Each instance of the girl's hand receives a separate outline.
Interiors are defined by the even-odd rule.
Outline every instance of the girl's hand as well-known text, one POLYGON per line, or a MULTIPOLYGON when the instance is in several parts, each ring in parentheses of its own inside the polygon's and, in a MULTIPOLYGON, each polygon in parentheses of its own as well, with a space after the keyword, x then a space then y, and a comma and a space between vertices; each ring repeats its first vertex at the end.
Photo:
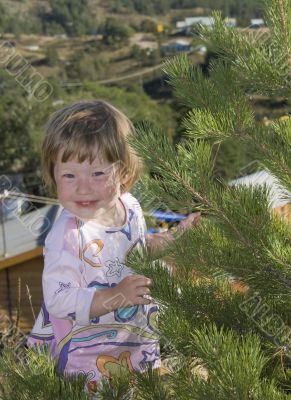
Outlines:
POLYGON ((177 229, 178 232, 182 233, 192 228, 198 224, 201 217, 201 212, 196 212, 188 215, 185 219, 180 222, 176 229, 177 229))
POLYGON ((119 299, 120 304, 118 308, 121 307, 127 307, 135 305, 145 304, 149 304, 153 301, 149 298, 143 296, 150 296, 150 286, 152 285, 152 281, 148 278, 144 276, 140 275, 132 275, 126 277, 118 284, 112 289, 114 292, 114 296, 119 299))
POLYGON ((163 252, 170 245, 176 240, 175 238, 189 229, 198 224, 201 216, 201 212, 196 212, 191 214, 190 214, 183 220, 179 224, 176 228, 173 228, 166 232, 150 234, 146 234, 146 242, 149 249, 151 251, 155 254, 156 253, 157 258, 160 257, 159 252, 163 252))
POLYGON ((115 287, 97 291, 95 293, 91 304, 89 317, 92 318, 99 317, 122 307, 128 307, 142 304, 146 305, 151 303, 150 292, 149 288, 152 284, 151 280, 141 275, 132 275, 126 277, 118 284, 115 287))

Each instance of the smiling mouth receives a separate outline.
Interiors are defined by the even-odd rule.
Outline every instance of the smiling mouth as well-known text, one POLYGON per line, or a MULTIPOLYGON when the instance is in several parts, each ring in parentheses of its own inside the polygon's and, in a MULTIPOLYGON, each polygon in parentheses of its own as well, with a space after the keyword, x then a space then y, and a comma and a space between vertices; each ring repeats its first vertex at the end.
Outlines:
POLYGON ((95 200, 93 201, 80 201, 76 202, 77 205, 83 207, 88 207, 96 205, 97 201, 95 200))

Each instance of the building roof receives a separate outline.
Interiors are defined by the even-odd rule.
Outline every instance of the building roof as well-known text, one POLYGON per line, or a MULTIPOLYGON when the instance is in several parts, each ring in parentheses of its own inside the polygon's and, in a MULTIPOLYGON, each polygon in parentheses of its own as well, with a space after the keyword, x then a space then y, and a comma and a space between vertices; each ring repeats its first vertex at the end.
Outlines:
POLYGON ((176 27, 179 28, 185 28, 190 27, 194 24, 200 24, 208 26, 210 26, 214 25, 214 17, 202 16, 200 17, 188 17, 183 21, 179 21, 176 23, 176 27))
POLYGON ((270 207, 275 208, 280 207, 286 204, 291 203, 291 193, 286 190, 279 182, 278 179, 266 171, 263 170, 237 179, 230 182, 230 185, 237 185, 242 184, 248 186, 261 186, 266 185, 269 190, 270 202, 270 207))
POLYGON ((181 28, 182 29, 187 27, 187 25, 185 21, 179 21, 176 23, 176 27, 179 28, 181 28))
POLYGON ((202 16, 200 17, 189 17, 185 18, 185 24, 186 22, 187 26, 190 26, 194 24, 200 24, 208 26, 212 26, 214 23, 214 19, 215 18, 206 16, 202 16))
POLYGON ((264 20, 260 18, 255 18, 251 19, 250 23, 252 24, 250 25, 264 25, 264 20))
POLYGON ((191 40, 183 39, 177 39, 179 40, 175 40, 174 43, 177 45, 183 46, 187 46, 191 45, 191 40))

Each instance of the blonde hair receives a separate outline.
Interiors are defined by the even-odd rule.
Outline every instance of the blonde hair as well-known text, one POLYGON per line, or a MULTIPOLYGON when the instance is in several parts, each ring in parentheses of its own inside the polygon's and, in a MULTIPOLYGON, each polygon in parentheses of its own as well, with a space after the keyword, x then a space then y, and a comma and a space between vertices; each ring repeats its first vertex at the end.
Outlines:
POLYGON ((141 162, 130 146, 127 141, 127 137, 133 133, 134 129, 132 124, 128 118, 120 111, 107 102, 100 100, 94 100, 92 101, 81 101, 67 106, 53 114, 46 125, 46 133, 42 147, 42 162, 44 178, 45 183, 51 193, 56 194, 56 184, 54 176, 54 167, 60 151, 63 150, 61 162, 66 162, 75 157, 81 162, 88 160, 91 164, 97 155, 112 163, 119 162, 119 171, 122 183, 120 192, 124 193, 130 189, 138 178, 141 167, 141 162))

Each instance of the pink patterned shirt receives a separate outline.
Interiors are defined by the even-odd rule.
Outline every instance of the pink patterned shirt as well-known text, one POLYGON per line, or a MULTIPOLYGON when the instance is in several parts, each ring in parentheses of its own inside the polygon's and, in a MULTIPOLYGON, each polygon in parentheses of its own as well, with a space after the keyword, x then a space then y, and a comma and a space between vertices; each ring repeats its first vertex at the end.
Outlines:
POLYGON ((134 272, 126 266, 126 258, 129 252, 136 247, 145 245, 145 223, 140 204, 130 193, 125 193, 120 198, 125 208, 127 216, 125 224, 121 227, 106 227, 93 221, 83 221, 64 209, 56 221, 46 239, 44 253, 43 289, 44 303, 28 340, 28 345, 48 345, 52 354, 56 359, 58 370, 64 374, 86 374, 90 383, 99 381, 102 376, 110 376, 120 365, 132 371, 142 371, 148 366, 155 368, 160 367, 159 336, 157 330, 157 306, 154 304, 121 308, 90 320, 89 315, 90 307, 95 291, 113 287, 125 277, 134 272))

